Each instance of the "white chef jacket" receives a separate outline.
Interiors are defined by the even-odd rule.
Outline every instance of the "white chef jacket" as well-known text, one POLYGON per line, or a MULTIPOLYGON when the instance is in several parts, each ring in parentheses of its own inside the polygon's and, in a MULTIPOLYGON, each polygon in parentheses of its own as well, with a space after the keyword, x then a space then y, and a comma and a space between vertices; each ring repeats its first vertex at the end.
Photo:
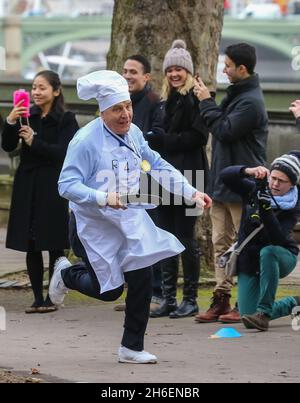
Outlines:
MULTIPOLYGON (((141 209, 114 210, 106 205, 107 192, 124 190, 124 186, 130 187, 126 190, 130 193, 138 193, 142 160, 147 160, 152 166, 152 174, 155 178, 155 172, 165 170, 172 173, 173 185, 168 186, 168 191, 173 191, 189 200, 197 190, 191 186, 183 175, 163 159, 158 153, 153 151, 145 140, 141 131, 135 125, 131 125, 129 132, 124 138, 137 152, 131 150, 121 145, 106 129, 102 119, 98 118, 87 125, 78 132, 70 143, 59 181, 59 194, 70 201, 70 207, 76 218, 78 236, 82 243, 99 282, 102 293, 118 288, 124 284, 124 273, 148 267, 162 260, 179 254, 184 251, 183 245, 171 234, 156 227, 146 211, 141 209), (103 180, 107 176, 116 177, 115 186, 112 180, 103 180), (127 177, 127 182, 122 180, 127 177)), ((167 188, 166 183, 162 185, 167 188)))

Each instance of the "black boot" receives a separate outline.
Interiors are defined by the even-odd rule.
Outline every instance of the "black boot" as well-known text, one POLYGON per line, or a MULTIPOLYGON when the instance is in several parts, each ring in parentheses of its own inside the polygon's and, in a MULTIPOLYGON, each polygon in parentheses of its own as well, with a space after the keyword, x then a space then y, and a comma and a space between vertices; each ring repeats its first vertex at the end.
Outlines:
POLYGON ((197 303, 198 289, 199 280, 200 272, 200 250, 198 244, 198 242, 194 240, 184 239, 182 242, 186 248, 182 255, 183 271, 184 275, 184 279, 183 300, 181 304, 178 309, 170 314, 170 318, 176 319, 194 316, 199 312, 199 308, 197 303))
POLYGON ((153 318, 167 317, 169 314, 177 309, 176 292, 177 294, 177 283, 179 263, 179 257, 172 257, 161 262, 162 272, 162 284, 164 301, 157 309, 150 312, 150 317, 153 318))

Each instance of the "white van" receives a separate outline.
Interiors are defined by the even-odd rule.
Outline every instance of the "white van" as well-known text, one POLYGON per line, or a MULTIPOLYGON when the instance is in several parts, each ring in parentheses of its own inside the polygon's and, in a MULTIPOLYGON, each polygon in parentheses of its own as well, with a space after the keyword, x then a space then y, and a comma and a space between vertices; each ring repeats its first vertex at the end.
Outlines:
POLYGON ((250 4, 239 14, 238 18, 243 19, 251 18, 262 19, 277 19, 282 18, 282 15, 280 7, 278 4, 250 4))

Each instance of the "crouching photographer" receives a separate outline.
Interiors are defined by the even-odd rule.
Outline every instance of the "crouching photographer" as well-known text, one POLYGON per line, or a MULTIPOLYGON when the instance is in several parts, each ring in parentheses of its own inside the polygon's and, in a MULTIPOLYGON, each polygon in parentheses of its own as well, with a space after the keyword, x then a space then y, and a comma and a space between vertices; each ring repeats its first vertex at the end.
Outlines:
POLYGON ((238 241, 239 246, 257 229, 261 228, 254 238, 246 244, 238 258, 237 268, 238 272, 238 302, 243 322, 246 328, 267 331, 269 327, 269 322, 291 314, 294 308, 300 305, 300 297, 288 297, 275 302, 279 280, 288 276, 296 268, 299 251, 298 244, 293 238, 293 231, 300 216, 299 184, 300 180, 300 152, 292 152, 275 160, 272 165, 270 171, 264 167, 250 168, 239 166, 229 167, 222 172, 222 179, 227 186, 243 198, 243 211, 238 241))

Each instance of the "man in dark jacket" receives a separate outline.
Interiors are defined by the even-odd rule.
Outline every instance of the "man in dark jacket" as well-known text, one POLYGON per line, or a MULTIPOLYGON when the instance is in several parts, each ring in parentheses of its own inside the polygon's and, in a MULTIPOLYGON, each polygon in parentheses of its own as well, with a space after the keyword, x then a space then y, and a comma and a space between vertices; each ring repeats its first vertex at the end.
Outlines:
POLYGON ((238 293, 239 308, 243 318, 243 322, 246 328, 267 331, 271 320, 290 315, 296 307, 300 305, 300 297, 287 297, 275 303, 276 294, 280 278, 284 278, 291 274, 297 264, 299 251, 298 244, 293 237, 293 230, 300 217, 299 183, 300 177, 300 167, 299 152, 293 152, 282 156, 274 161, 271 167, 271 171, 263 167, 252 168, 237 166, 226 168, 221 174, 221 178, 232 191, 240 195, 243 201, 243 212, 238 244, 241 245, 262 223, 265 227, 243 248, 237 262, 239 288, 238 293))
POLYGON ((290 110, 294 115, 296 119, 296 123, 297 127, 299 130, 300 132, 300 100, 295 100, 291 105, 290 110))
POLYGON ((133 106, 133 123, 140 128, 140 129, 145 135, 150 132, 157 134, 163 134, 162 123, 162 112, 160 100, 157 94, 153 92, 149 83, 151 79, 151 66, 148 60, 143 55, 133 55, 126 60, 123 70, 123 77, 127 80, 133 106))
MULTIPOLYGON (((151 66, 149 61, 142 55, 132 55, 126 61, 123 70, 123 76, 128 82, 133 108, 133 123, 143 132, 145 136, 149 133, 156 135, 163 135, 162 122, 162 111, 159 97, 153 92, 149 83, 151 79, 151 66)), ((163 297, 162 294, 162 282, 161 265, 159 263, 153 266, 153 295, 151 309, 154 309, 159 306, 163 297)), ((159 226, 157 212, 156 210, 149 210, 148 212, 155 224, 159 226)), ((148 184, 150 187, 151 181, 149 178, 148 184)), ((149 188, 149 193, 152 191, 149 188)))
POLYGON ((233 279, 225 276, 224 268, 219 267, 220 257, 229 249, 234 242, 239 228, 242 208, 240 197, 229 189, 221 180, 220 173, 224 168, 234 165, 245 165, 251 167, 266 164, 266 151, 268 132, 268 119, 258 75, 254 73, 257 59, 255 48, 247 44, 238 44, 226 48, 225 71, 232 85, 227 89, 227 96, 219 107, 200 78, 197 79, 194 91, 200 102, 200 113, 213 137, 212 164, 211 169, 210 190, 214 203, 212 211, 213 233, 213 241, 215 249, 215 260, 217 287, 214 294, 213 303, 208 312, 198 316, 196 320, 202 323, 214 322, 218 320, 231 323, 241 320, 237 309, 230 312, 230 299, 233 279))

